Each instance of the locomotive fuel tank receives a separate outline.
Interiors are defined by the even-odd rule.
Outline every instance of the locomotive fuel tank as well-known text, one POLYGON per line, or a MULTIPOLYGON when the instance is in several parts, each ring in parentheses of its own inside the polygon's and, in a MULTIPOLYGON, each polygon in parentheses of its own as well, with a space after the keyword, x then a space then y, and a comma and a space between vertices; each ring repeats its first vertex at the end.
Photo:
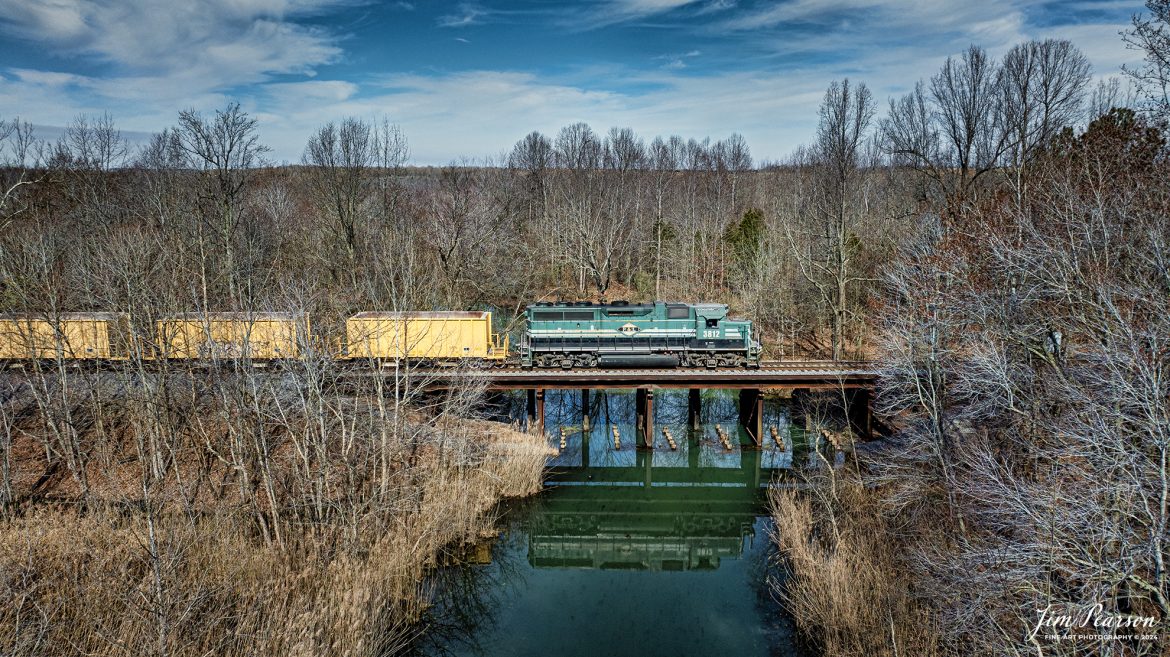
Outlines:
POLYGON ((662 354, 650 354, 634 355, 603 355, 599 357, 599 366, 603 367, 624 368, 677 368, 680 364, 678 355, 662 354))

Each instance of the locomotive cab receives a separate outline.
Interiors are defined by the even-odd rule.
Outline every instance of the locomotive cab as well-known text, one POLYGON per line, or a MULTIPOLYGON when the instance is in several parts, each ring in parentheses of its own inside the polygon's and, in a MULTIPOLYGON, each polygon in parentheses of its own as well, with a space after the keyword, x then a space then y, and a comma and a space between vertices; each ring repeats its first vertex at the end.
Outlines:
POLYGON ((706 305, 695 305, 696 325, 696 335, 705 338, 715 338, 719 337, 719 333, 720 321, 727 317, 728 309, 727 305, 716 305, 706 304, 706 305))

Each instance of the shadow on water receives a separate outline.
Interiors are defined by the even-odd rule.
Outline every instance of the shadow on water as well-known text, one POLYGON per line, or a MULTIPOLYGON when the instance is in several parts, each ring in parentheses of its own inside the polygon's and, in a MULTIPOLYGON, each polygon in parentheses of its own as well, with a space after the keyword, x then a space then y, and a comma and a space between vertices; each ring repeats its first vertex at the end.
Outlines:
MULTIPOLYGON (((588 430, 580 391, 547 391, 545 429, 552 447, 560 448, 562 426, 566 445, 550 462, 546 490, 534 498, 507 506, 499 524, 500 536, 460 555, 459 565, 438 569, 431 581, 434 601, 418 651, 419 655, 671 655, 800 655, 787 617, 769 589, 769 580, 784 577, 776 565, 765 506, 768 485, 785 485, 790 465, 813 460, 804 432, 792 425, 786 401, 767 400, 764 426, 776 426, 785 448, 769 437, 763 449, 746 448, 748 436, 736 427, 738 408, 734 393, 704 390, 699 430, 689 430, 687 391, 659 391, 655 411, 655 450, 639 449, 635 437, 635 405, 633 393, 593 391, 588 400, 588 430), (733 445, 727 450, 714 431, 721 424, 733 445), (673 434, 677 449, 670 449, 661 432, 664 426, 673 434), (612 427, 618 426, 619 444, 615 447, 612 427)), ((504 400, 511 418, 523 419, 525 404, 522 398, 504 400)))

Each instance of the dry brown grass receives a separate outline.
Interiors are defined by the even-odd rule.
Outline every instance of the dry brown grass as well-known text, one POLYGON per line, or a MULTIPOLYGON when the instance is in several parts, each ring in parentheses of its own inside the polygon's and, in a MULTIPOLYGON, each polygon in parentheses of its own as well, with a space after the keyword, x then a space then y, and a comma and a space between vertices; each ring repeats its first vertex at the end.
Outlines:
POLYGON ((291 536, 283 547, 259 540, 246 512, 226 504, 192 517, 169 503, 150 514, 141 508, 92 505, 86 514, 65 507, 37 508, 5 522, 0 529, 0 653, 6 656, 72 654, 105 655, 393 655, 410 642, 413 623, 427 603, 419 585, 441 548, 451 543, 475 539, 492 527, 492 512, 500 498, 529 494, 539 489, 546 450, 542 439, 487 423, 459 427, 448 425, 455 442, 473 439, 487 443, 472 463, 425 458, 410 476, 413 488, 402 497, 418 501, 391 518, 358 518, 342 526, 305 529, 305 536, 291 536), (356 526, 358 537, 347 535, 356 526))
POLYGON ((898 565, 895 541, 890 536, 869 491, 832 473, 815 476, 808 490, 773 489, 770 494, 772 516, 775 522, 774 538, 789 569, 790 577, 776 585, 803 635, 828 657, 928 657, 939 653, 928 618, 915 603, 909 590, 909 581, 898 565))

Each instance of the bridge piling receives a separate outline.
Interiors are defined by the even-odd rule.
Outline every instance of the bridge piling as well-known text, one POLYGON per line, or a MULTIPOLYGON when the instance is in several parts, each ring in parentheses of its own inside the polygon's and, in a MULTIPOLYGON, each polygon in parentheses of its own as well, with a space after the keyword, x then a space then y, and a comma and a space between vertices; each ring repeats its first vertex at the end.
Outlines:
POLYGON ((539 387, 536 391, 537 413, 537 421, 539 429, 543 434, 545 427, 545 390, 539 387))
POLYGON ((700 429, 701 417, 701 391, 697 388, 690 388, 688 391, 688 425, 692 431, 697 431, 700 429))
POLYGON ((849 391, 847 399, 847 412, 849 420, 850 428, 857 437, 862 440, 869 440, 873 438, 872 391, 868 388, 857 388, 849 391))
POLYGON ((774 442, 775 442, 777 448, 781 451, 785 451, 785 444, 783 439, 780 435, 777 426, 773 424, 770 427, 770 432, 774 442))
POLYGON ((652 474, 653 452, 647 451, 637 451, 635 458, 635 462, 636 466, 644 471, 643 486, 647 489, 652 488, 652 474))
POLYGON ((635 394, 637 431, 642 432, 643 448, 652 449, 654 440, 654 412, 653 408, 654 394, 653 389, 647 388, 637 388, 635 394))
POLYGON ((665 439, 669 446, 672 451, 677 451, 678 447, 668 427, 663 427, 662 431, 665 439))
POLYGON ((587 432, 591 429, 590 406, 590 398, 589 389, 583 388, 581 391, 582 417, 582 431, 587 432))
POLYGON ((740 470, 745 473, 751 473, 753 488, 759 488, 761 481, 761 471, 762 453, 759 451, 746 449, 741 451, 740 458, 740 470))
POLYGON ((759 388, 745 388, 740 390, 739 397, 739 422, 745 429, 756 448, 762 447, 763 411, 763 397, 759 388))
POLYGON ((542 434, 544 430, 544 389, 540 388, 529 388, 527 391, 527 425, 530 431, 535 425, 542 434))
POLYGON ((718 439, 726 451, 732 451, 732 445, 725 431, 721 425, 717 424, 715 426, 715 432, 718 439))

